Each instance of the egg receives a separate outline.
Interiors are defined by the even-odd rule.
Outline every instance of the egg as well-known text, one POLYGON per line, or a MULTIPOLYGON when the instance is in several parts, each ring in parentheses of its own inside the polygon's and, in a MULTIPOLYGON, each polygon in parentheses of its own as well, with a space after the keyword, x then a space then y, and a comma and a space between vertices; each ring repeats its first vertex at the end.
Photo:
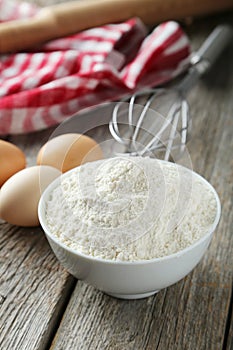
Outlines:
POLYGON ((39 226, 38 213, 37 214, 39 200, 42 193, 51 182, 61 174, 59 170, 50 166, 34 166, 21 170, 8 179, 1 188, 0 197, 0 218, 12 224, 22 226, 39 226))
POLYGON ((26 159, 24 154, 18 147, 11 143, 3 140, 0 140, 0 187, 2 186, 5 181, 17 172, 25 168, 26 164, 26 159))
POLYGON ((60 170, 63 173, 67 171, 84 163, 96 160, 102 159, 103 155, 102 151, 99 145, 91 138, 87 136, 76 133, 70 133, 57 136, 47 142, 39 151, 37 158, 37 165, 48 165, 53 166, 60 170))

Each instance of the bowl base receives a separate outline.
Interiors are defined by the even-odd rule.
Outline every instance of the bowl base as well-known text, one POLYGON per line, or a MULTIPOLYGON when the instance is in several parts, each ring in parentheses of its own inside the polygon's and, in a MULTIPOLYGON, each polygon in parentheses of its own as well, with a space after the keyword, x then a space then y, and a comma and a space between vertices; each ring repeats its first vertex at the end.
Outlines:
POLYGON ((120 299, 132 300, 133 299, 140 299, 149 297, 159 292, 159 290, 154 291, 145 293, 137 294, 126 294, 110 293, 106 293, 107 295, 120 299))

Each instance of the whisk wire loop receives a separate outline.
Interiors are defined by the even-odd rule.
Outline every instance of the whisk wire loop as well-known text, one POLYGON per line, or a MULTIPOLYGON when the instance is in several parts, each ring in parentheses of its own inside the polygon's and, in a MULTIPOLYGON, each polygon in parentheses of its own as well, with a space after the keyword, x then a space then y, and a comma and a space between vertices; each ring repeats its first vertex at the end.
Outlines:
POLYGON ((191 57, 188 71, 183 79, 171 89, 151 89, 134 94, 130 99, 125 99, 116 104, 109 126, 112 136, 120 143, 126 146, 126 152, 132 155, 145 155, 155 150, 165 150, 164 160, 169 160, 173 149, 179 149, 181 154, 185 148, 188 138, 189 131, 191 127, 191 121, 188 102, 185 97, 192 87, 196 84, 199 79, 211 66, 226 46, 232 41, 233 35, 232 27, 228 25, 219 25, 209 36, 198 51, 191 57), (171 91, 175 97, 170 106, 164 114, 163 120, 158 130, 154 133, 154 126, 159 125, 155 123, 149 127, 145 120, 151 113, 151 108, 155 110, 155 115, 158 107, 161 101, 165 102, 169 100, 171 91), (120 133, 119 126, 119 112, 123 102, 128 102, 128 131, 127 138, 120 133), (141 108, 140 113, 135 113, 135 106, 141 97, 144 99, 141 108), (148 139, 148 134, 152 134, 152 138, 148 139), (178 139, 178 143, 174 141, 178 139))

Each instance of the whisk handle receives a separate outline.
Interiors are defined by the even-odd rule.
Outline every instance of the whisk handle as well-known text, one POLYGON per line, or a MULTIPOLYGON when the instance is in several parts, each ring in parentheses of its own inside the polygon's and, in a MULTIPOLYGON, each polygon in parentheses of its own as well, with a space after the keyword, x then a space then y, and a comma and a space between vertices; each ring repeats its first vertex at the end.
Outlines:
POLYGON ((205 65, 203 67, 202 71, 204 72, 200 71, 201 74, 206 72, 214 63, 218 57, 222 52, 227 45, 231 42, 233 42, 233 28, 229 25, 218 25, 208 37, 197 52, 198 53, 195 53, 191 59, 191 63, 194 64, 205 61, 205 65))
POLYGON ((181 95, 185 95, 197 82, 202 75, 207 72, 227 45, 232 41, 233 43, 233 28, 229 25, 218 25, 208 37, 197 52, 191 57, 191 66, 186 76, 180 83, 177 88, 181 95))

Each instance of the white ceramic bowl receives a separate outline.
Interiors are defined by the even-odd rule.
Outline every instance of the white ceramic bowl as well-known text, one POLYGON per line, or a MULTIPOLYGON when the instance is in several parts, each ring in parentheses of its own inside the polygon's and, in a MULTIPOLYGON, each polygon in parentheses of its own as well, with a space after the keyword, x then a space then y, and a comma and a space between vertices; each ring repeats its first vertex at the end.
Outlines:
POLYGON ((217 210, 215 219, 211 228, 203 237, 187 248, 174 254, 160 258, 152 259, 148 261, 124 262, 114 261, 91 257, 78 252, 65 245, 56 237, 51 233, 46 223, 46 203, 49 198, 51 192, 59 183, 60 179, 58 178, 52 183, 48 187, 44 192, 41 197, 38 210, 40 222, 51 247, 56 256, 62 265, 75 277, 88 283, 100 290, 112 296, 124 299, 137 299, 146 297, 152 295, 160 290, 169 286, 177 282, 186 276, 199 262, 208 248, 215 229, 220 219, 221 209, 219 198, 213 187, 200 175, 196 174, 213 192, 215 196, 217 205, 217 210))

